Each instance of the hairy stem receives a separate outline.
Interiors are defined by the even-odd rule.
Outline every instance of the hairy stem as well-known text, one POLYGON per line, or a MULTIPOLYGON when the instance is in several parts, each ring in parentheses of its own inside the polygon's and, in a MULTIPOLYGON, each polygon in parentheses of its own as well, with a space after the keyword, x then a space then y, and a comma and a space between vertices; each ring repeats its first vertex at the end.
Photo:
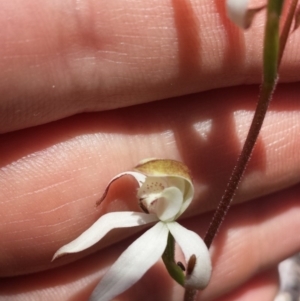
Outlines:
POLYGON ((198 291, 194 289, 186 289, 185 292, 184 297, 184 301, 194 301, 196 299, 197 293, 198 291))
POLYGON ((279 21, 282 9, 283 0, 269 0, 267 8, 267 17, 265 29, 264 47, 263 56, 263 81, 255 113, 245 142, 241 153, 234 168, 223 196, 217 208, 205 237, 204 240, 208 248, 209 248, 223 221, 227 213, 233 198, 249 161, 264 120, 277 81, 278 60, 279 50, 279 21))
POLYGON ((239 183, 242 177, 248 163, 264 120, 272 95, 275 85, 270 84, 268 85, 264 84, 262 88, 259 99, 250 129, 247 136, 244 146, 236 164, 229 180, 228 185, 222 198, 217 208, 210 225, 205 237, 204 240, 208 248, 209 248, 214 238, 217 233, 219 228, 227 213, 231 202, 237 189, 239 183))
MULTIPOLYGON (((296 5, 298 0, 294 0, 290 8, 288 16, 284 25, 283 31, 279 39, 279 22, 282 10, 284 0, 269 0, 267 8, 267 17, 265 31, 263 58, 263 79, 257 104, 254 116, 243 147, 240 155, 234 168, 222 198, 215 212, 210 225, 206 234, 204 240, 208 248, 210 247, 229 209, 230 205, 250 159, 264 120, 277 83, 278 70, 284 50, 291 25, 291 20, 295 12, 296 5)), ((196 290, 185 289, 184 301, 192 301, 196 300, 197 294, 196 290)))

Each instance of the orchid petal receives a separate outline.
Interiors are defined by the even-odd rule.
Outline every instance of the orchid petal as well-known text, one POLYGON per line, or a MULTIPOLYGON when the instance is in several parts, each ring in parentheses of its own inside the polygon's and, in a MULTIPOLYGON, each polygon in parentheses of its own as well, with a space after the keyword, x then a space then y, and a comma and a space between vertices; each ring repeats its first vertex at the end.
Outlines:
POLYGON ((167 238, 169 230, 164 223, 159 222, 151 228, 135 241, 127 248, 104 276, 93 292, 89 300, 90 301, 107 301, 112 299, 126 290, 140 279, 145 274, 147 270, 157 262, 164 252, 167 242, 167 238))
POLYGON ((146 178, 147 177, 143 174, 139 172, 135 172, 127 171, 128 172, 123 172, 117 175, 111 179, 106 188, 102 196, 96 203, 97 206, 104 200, 109 190, 111 184, 118 179, 123 176, 127 176, 128 175, 134 177, 137 182, 140 188, 144 182, 146 178))
POLYGON ((234 22, 237 25, 242 28, 246 28, 246 21, 247 9, 249 0, 227 0, 226 2, 227 14, 230 20, 234 22))
POLYGON ((56 259, 56 258, 68 253, 76 253, 86 249, 97 243, 99 241, 110 231, 115 228, 133 227, 147 224, 158 220, 155 214, 151 214, 132 212, 112 212, 102 216, 89 228, 78 237, 76 239, 60 248, 54 255, 52 260, 56 259))
POLYGON ((167 227, 168 227, 175 240, 181 248, 184 254, 187 263, 188 263, 193 254, 196 258, 195 265, 192 269, 191 274, 186 274, 185 287, 189 288, 198 289, 204 289, 207 285, 210 279, 212 269, 210 255, 206 245, 199 235, 192 231, 186 229, 176 222, 167 223, 167 227))
POLYGON ((157 201, 156 206, 156 214, 159 219, 163 221, 174 220, 175 217, 179 212, 182 206, 183 200, 183 195, 181 191, 176 187, 169 187, 165 189, 164 189, 160 195, 160 197, 157 201))

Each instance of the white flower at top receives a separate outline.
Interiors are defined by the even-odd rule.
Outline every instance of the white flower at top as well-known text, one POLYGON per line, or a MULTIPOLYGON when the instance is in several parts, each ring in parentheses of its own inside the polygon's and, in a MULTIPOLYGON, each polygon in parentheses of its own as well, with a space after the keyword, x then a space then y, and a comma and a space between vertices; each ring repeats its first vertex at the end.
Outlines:
POLYGON ((242 28, 246 28, 246 24, 247 10, 249 0, 227 0, 226 2, 227 14, 230 20, 234 22, 237 25, 242 28))
POLYGON ((186 166, 179 162, 172 160, 165 160, 153 159, 142 162, 132 171, 120 173, 110 181, 100 202, 104 200, 111 184, 120 177, 128 175, 134 177, 139 187, 137 194, 140 206, 144 212, 114 212, 103 215, 88 229, 77 238, 59 249, 54 255, 53 260, 66 254, 79 252, 88 248, 95 244, 105 236, 111 229, 138 226, 156 222, 155 225, 144 233, 125 250, 100 281, 90 297, 89 301, 104 301, 112 299, 126 290, 139 280, 146 272, 152 266, 165 254, 168 247, 168 237, 174 238, 181 248, 185 258, 187 266, 186 273, 173 262, 164 261, 171 276, 185 288, 202 289, 206 287, 211 275, 211 262, 209 252, 203 240, 195 233, 179 225, 175 220, 184 212, 191 202, 194 194, 194 190, 189 171, 186 166), (173 263, 179 271, 178 277, 171 272, 173 263))
POLYGON ((227 15, 230 20, 238 26, 242 28, 242 29, 246 29, 250 27, 255 16, 259 12, 267 6, 263 5, 255 8, 248 8, 249 0, 226 0, 226 5, 227 15))

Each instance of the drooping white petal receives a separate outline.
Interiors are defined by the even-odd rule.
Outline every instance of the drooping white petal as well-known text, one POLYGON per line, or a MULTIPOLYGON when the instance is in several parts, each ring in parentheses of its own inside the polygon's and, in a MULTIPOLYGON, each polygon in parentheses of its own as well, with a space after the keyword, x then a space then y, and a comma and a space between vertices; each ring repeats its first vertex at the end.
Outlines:
POLYGON ((54 255, 52 261, 58 257, 68 253, 74 253, 79 252, 88 248, 95 244, 100 240, 110 231, 115 228, 120 228, 138 226, 153 222, 158 220, 156 215, 137 212, 112 212, 102 216, 89 228, 78 237, 76 239, 60 248, 54 255))
POLYGON ((151 266, 155 264, 162 255, 165 249, 169 230, 164 223, 159 222, 151 228, 135 241, 127 248, 104 276, 93 292, 89 300, 90 301, 107 301, 112 299, 126 290, 140 279, 151 266))
POLYGON ((129 175, 130 176, 134 177, 138 184, 140 188, 142 184, 143 184, 146 178, 147 177, 143 174, 139 172, 135 172, 127 171, 128 172, 123 172, 117 175, 111 179, 106 188, 102 196, 96 203, 96 205, 99 205, 105 198, 107 194, 111 184, 115 181, 121 177, 129 175))
POLYGON ((245 28, 246 26, 246 17, 248 4, 249 0, 227 0, 226 2, 227 14, 230 20, 234 22, 237 25, 242 28, 245 28))
POLYGON ((174 220, 175 217, 179 212, 182 206, 183 200, 183 195, 181 191, 176 187, 169 187, 165 189, 164 189, 160 195, 160 198, 157 200, 155 208, 156 214, 159 219, 163 221, 174 220))
POLYGON ((204 242, 198 234, 183 227, 176 222, 167 223, 167 225, 176 242, 178 243, 182 250, 184 254, 187 264, 192 255, 196 255, 196 262, 191 274, 186 276, 185 286, 189 288, 200 289, 204 289, 207 285, 210 279, 211 273, 211 261, 209 252, 204 242))

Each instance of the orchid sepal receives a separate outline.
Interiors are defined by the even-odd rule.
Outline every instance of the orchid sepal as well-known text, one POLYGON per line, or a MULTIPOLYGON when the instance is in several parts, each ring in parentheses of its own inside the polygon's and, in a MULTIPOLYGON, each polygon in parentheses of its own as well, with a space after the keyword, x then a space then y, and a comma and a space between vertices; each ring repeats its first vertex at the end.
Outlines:
POLYGON ((102 202, 106 197, 110 187, 113 182, 124 176, 131 176, 135 179, 139 186, 140 187, 145 180, 146 176, 138 172, 132 171, 125 171, 127 172, 123 172, 117 175, 110 180, 103 194, 100 199, 96 202, 96 206, 100 205, 102 202))
POLYGON ((148 230, 128 247, 111 267, 94 290, 88 301, 107 301, 111 300, 116 296, 123 292, 137 282, 153 264, 157 262, 163 252, 167 242, 168 230, 164 223, 159 222, 148 230), (145 249, 145 245, 149 244, 150 247, 145 249))
POLYGON ((116 228, 132 227, 144 225, 158 221, 157 217, 153 214, 148 214, 140 212, 129 212, 114 212, 108 213, 102 216, 89 228, 85 231, 78 237, 74 240, 58 249, 54 255, 52 261, 62 256, 67 254, 80 252, 92 246, 102 239, 107 233, 116 228))

